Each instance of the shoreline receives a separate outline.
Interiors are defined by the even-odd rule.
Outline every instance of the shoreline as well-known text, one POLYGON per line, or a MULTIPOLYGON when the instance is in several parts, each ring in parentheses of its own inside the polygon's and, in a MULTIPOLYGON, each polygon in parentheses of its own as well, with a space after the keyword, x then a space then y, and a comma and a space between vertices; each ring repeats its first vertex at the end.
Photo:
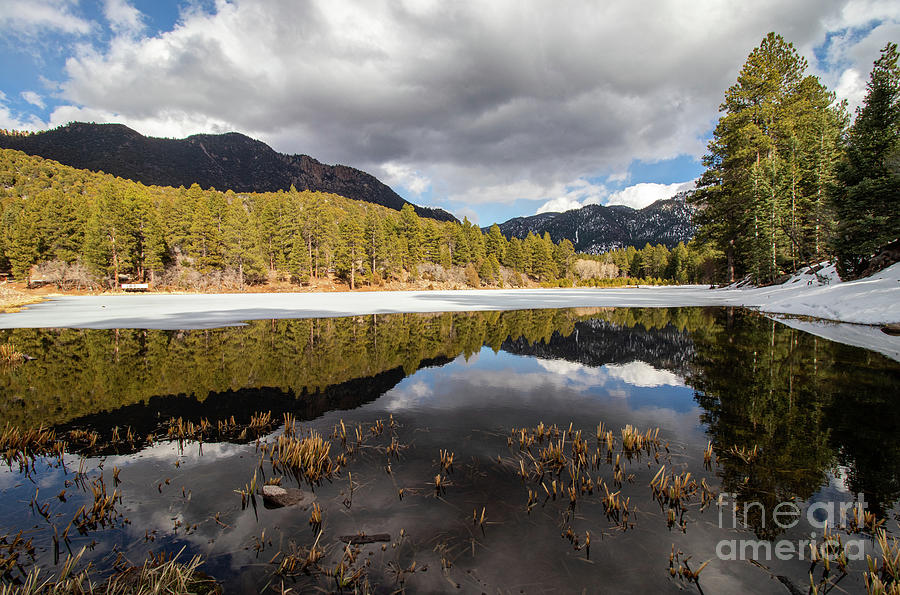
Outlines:
POLYGON ((900 264, 894 266, 871 278, 828 286, 781 286, 745 289, 709 289, 704 286, 652 286, 602 289, 588 288, 549 289, 545 288, 448 290, 399 290, 385 291, 262 293, 150 293, 138 294, 112 293, 82 296, 48 295, 45 300, 14 313, 0 314, 0 329, 27 328, 81 328, 94 329, 139 328, 170 330, 214 328, 241 325, 250 320, 269 319, 323 318, 398 313, 420 313, 590 307, 744 307, 758 311, 784 324, 835 341, 876 351, 900 362, 900 338, 881 333, 880 325, 900 320, 900 280, 900 264))

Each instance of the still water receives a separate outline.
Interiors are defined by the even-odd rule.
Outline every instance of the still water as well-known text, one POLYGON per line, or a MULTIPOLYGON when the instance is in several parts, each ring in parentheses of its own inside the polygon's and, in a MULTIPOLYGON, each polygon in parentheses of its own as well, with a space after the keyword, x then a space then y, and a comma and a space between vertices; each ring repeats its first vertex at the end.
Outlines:
MULTIPOLYGON (((0 469, 0 534, 24 533, 35 546, 3 580, 15 582, 33 566, 53 574, 71 552, 89 546, 82 560, 109 571, 120 555, 139 565, 152 551, 204 556, 203 570, 232 592, 354 588, 388 592, 401 588, 417 592, 698 591, 698 584, 669 568, 684 564, 697 571, 702 592, 807 592, 810 583, 809 538, 821 539, 827 507, 861 498, 895 534, 900 493, 900 365, 875 353, 826 341, 742 310, 711 308, 638 309, 620 308, 469 313, 386 315, 334 319, 257 321, 241 327, 194 331, 21 329, 0 332, 0 343, 10 342, 35 360, 0 371, 0 414, 11 427, 53 427, 60 436, 98 435, 93 444, 72 438, 63 459, 38 458, 29 471, 12 461, 0 469), (331 444, 330 459, 343 455, 339 471, 312 484, 272 464, 267 447, 283 434, 285 414, 296 420, 296 434, 316 432, 331 444), (277 476, 284 486, 313 491, 323 514, 321 526, 310 525, 310 507, 266 508, 258 495, 243 502, 239 490, 248 488, 256 474, 257 486, 277 476), (90 485, 99 478, 122 495, 113 512, 95 527, 62 535, 81 506, 93 502, 90 485), (721 559, 747 543, 792 546, 806 555, 769 556, 763 547, 745 559, 721 559), (321 558, 303 571, 277 573, 286 553, 305 554, 315 543, 321 558), (205 420, 210 428, 201 441, 168 439, 169 429, 205 420), (652 489, 665 477, 688 481, 687 494, 674 503, 652 489), (340 536, 389 534, 389 541, 347 547, 340 536), (775 510, 794 505, 802 518, 785 529, 775 510), (629 450, 622 429, 630 425, 650 440, 629 450), (571 467, 553 469, 548 448, 559 445, 571 467), (271 412, 270 420, 245 428, 257 412, 271 412), (580 445, 587 445, 583 464, 575 464, 580 445)), ((850 592, 864 592, 863 562, 850 560, 847 574, 816 564, 812 574, 850 592)), ((874 554, 871 534, 843 532, 843 540, 874 554)))

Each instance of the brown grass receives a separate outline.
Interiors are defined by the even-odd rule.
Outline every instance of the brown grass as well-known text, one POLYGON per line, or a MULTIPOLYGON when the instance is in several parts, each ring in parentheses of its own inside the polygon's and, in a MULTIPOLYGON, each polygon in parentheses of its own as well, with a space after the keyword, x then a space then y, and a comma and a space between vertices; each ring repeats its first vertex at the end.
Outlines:
POLYGON ((21 363, 25 360, 25 356, 20 352, 10 343, 6 343, 4 344, 0 344, 0 365, 15 365, 21 363))
POLYGON ((80 571, 75 571, 85 551, 84 547, 79 553, 67 559, 59 577, 43 579, 40 575, 40 569, 33 569, 27 576, 22 585, 4 584, 0 590, 0 595, 57 595, 103 593, 117 595, 161 595, 170 593, 208 595, 221 593, 221 588, 215 581, 198 570, 203 562, 199 555, 184 563, 178 562, 178 555, 170 559, 152 555, 140 566, 131 566, 100 582, 90 575, 91 565, 80 571))
POLYGON ((0 286, 0 313, 12 313, 19 312, 24 306, 45 301, 44 297, 22 291, 5 284, 0 286))

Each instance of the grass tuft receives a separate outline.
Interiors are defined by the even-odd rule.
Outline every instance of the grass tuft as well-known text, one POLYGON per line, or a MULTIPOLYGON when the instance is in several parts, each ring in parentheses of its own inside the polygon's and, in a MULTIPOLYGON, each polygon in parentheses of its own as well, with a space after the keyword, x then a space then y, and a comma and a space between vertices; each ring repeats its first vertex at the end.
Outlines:
POLYGON ((140 566, 130 566, 103 580, 96 582, 91 575, 91 564, 79 571, 75 571, 87 548, 83 548, 77 555, 68 557, 59 576, 55 578, 42 579, 39 567, 31 570, 21 585, 4 584, 0 590, 0 595, 76 595, 102 593, 113 595, 158 595, 174 593, 197 595, 209 595, 222 593, 218 583, 198 570, 203 562, 201 556, 195 556, 185 564, 178 561, 179 554, 169 559, 162 556, 151 556, 140 566))
POLYGON ((25 361, 25 356, 20 352, 10 343, 0 344, 0 365, 15 365, 25 361))

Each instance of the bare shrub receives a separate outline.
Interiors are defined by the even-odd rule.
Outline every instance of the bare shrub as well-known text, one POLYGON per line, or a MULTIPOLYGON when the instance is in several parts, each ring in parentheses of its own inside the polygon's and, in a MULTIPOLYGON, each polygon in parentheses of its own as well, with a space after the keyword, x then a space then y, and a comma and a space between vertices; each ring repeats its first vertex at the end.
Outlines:
POLYGON ((574 265, 574 272, 580 279, 605 279, 618 277, 619 269, 615 264, 584 259, 578 259, 574 265))
POLYGON ((81 262, 69 263, 58 259, 39 263, 32 271, 32 276, 45 282, 54 284, 60 289, 81 289, 93 287, 98 283, 97 279, 81 262))
POLYGON ((465 267, 465 276, 467 284, 473 287, 481 287, 481 281, 477 271, 475 267, 471 262, 465 267))
POLYGON ((234 268, 215 270, 204 273, 190 266, 180 264, 166 270, 157 279, 160 286, 191 291, 230 290, 240 290, 247 286, 263 282, 267 279, 260 275, 244 274, 242 283, 240 271, 234 268))
POLYGON ((418 265, 418 271, 420 278, 428 281, 441 282, 445 282, 450 280, 450 274, 442 265, 430 262, 424 262, 418 265))

